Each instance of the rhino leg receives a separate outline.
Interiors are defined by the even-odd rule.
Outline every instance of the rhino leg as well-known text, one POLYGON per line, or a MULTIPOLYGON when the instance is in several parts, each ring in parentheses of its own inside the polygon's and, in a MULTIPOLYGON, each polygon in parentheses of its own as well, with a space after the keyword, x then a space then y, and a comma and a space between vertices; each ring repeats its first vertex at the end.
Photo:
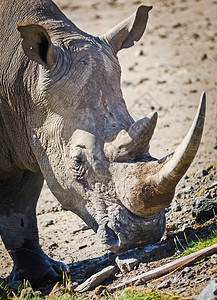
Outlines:
POLYGON ((24 173, 9 180, 3 181, 0 182, 0 233, 6 248, 13 260, 14 264, 12 272, 7 280, 8 282, 17 281, 21 281, 25 279, 29 281, 33 287, 58 280, 62 277, 62 272, 66 270, 67 267, 63 264, 55 261, 50 258, 43 252, 39 243, 36 215, 36 205, 43 183, 43 176, 39 173, 33 173, 26 170, 24 173))

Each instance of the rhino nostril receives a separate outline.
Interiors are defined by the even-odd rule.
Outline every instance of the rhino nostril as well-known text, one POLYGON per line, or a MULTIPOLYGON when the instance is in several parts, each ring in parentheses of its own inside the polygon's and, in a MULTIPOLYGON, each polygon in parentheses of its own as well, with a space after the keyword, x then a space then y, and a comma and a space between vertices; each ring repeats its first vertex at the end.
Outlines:
POLYGON ((111 229, 108 225, 108 223, 107 223, 102 226, 99 227, 98 232, 97 232, 100 238, 101 242, 105 245, 106 249, 112 251, 113 253, 114 249, 115 249, 119 248, 120 244, 120 242, 118 236, 115 232, 115 231, 111 229))
POLYGON ((112 241, 114 245, 115 244, 117 247, 119 244, 119 239, 116 233, 106 224, 105 227, 106 234, 106 238, 108 241, 112 241))

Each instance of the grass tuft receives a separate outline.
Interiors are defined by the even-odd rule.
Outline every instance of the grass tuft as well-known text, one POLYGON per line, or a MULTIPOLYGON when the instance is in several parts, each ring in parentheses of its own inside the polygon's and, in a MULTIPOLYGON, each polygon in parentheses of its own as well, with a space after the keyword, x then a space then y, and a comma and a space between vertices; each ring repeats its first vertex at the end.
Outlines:
MULTIPOLYGON (((187 246, 185 249, 183 245, 182 247, 184 250, 181 254, 181 256, 185 256, 195 252, 199 250, 201 250, 207 247, 212 245, 217 244, 217 229, 213 230, 212 230, 211 234, 204 240, 198 238, 200 237, 196 236, 197 237, 197 241, 192 241, 189 243, 187 242, 187 246)), ((186 241, 187 241, 187 237, 185 237, 186 241)))
POLYGON ((122 291, 119 291, 109 297, 108 300, 177 300, 182 298, 179 296, 177 296, 167 293, 154 290, 143 289, 139 289, 134 287, 126 288, 126 289, 122 291))

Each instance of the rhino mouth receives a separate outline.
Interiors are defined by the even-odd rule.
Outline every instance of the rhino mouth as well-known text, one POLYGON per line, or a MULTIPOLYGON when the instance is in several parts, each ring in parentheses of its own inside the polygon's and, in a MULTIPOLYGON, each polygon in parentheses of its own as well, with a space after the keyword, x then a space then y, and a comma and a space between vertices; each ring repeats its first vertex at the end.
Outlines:
POLYGON ((166 222, 165 221, 165 215, 164 211, 162 211, 151 218, 145 218, 135 215, 125 208, 123 213, 122 209, 122 213, 111 217, 109 221, 105 222, 98 227, 97 233, 99 238, 105 249, 115 253, 126 251, 130 249, 155 243, 159 241, 162 237, 165 231, 166 222))

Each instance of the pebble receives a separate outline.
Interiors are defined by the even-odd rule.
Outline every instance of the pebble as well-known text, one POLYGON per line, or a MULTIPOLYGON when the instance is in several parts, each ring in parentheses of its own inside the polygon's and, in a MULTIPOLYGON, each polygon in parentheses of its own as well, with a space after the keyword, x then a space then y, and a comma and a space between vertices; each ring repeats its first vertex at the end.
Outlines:
POLYGON ((208 173, 208 171, 204 169, 200 169, 202 170, 198 170, 195 174, 195 177, 200 178, 206 176, 208 173))
POLYGON ((201 293, 198 297, 197 300, 216 300, 217 298, 217 280, 211 280, 209 284, 206 287, 201 293))
POLYGON ((167 81, 165 80, 158 80, 157 83, 159 85, 167 83, 167 81))
POLYGON ((86 244, 79 246, 79 250, 83 249, 87 247, 87 244, 86 244))
POLYGON ((140 56, 144 56, 145 55, 143 50, 142 49, 140 50, 136 50, 135 52, 135 56, 138 56, 136 57, 140 56))
POLYGON ((124 258, 122 259, 121 257, 117 256, 115 261, 116 261, 117 264, 122 273, 126 273, 131 271, 137 268, 140 262, 137 258, 126 258, 128 259, 124 258))
POLYGON ((213 254, 210 259, 210 260, 212 264, 216 264, 217 266, 217 254, 213 254))
POLYGON ((171 281, 169 280, 168 280, 161 282, 157 287, 157 289, 161 289, 170 287, 171 283, 171 281))
POLYGON ((195 200, 193 204, 192 216, 194 217, 197 222, 203 222, 212 218, 217 214, 217 203, 216 199, 200 198, 196 200, 195 200))
POLYGON ((184 274, 182 275, 190 273, 192 269, 190 267, 186 267, 182 270, 181 274, 184 274))
POLYGON ((54 222, 55 221, 51 220, 50 221, 49 220, 45 226, 47 227, 54 224, 54 222))
POLYGON ((206 53, 204 53, 201 58, 202 61, 206 60, 208 57, 206 53))
POLYGON ((93 275, 84 282, 75 288, 75 291, 82 292, 86 291, 95 287, 99 285, 106 279, 111 275, 114 269, 114 266, 108 266, 101 271, 93 275))

